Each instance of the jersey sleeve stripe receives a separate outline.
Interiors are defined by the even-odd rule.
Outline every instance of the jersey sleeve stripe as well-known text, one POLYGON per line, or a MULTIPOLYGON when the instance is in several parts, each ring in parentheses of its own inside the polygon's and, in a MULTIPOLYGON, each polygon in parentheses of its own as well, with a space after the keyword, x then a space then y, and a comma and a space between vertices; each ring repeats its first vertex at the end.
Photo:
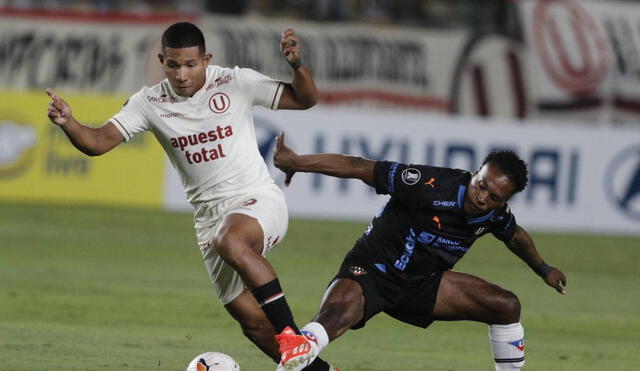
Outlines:
POLYGON ((279 102, 284 86, 283 82, 279 82, 278 86, 274 95, 270 109, 273 110, 277 109, 277 106, 279 102))
POLYGON ((124 133, 126 133, 127 136, 126 141, 130 141, 132 138, 132 136, 131 135, 120 121, 114 117, 115 118, 112 118, 119 127, 120 125, 121 130, 120 131, 124 133))
POLYGON ((389 193, 391 193, 395 192, 395 178, 398 166, 398 163, 393 163, 390 170, 388 174, 388 189, 389 193))

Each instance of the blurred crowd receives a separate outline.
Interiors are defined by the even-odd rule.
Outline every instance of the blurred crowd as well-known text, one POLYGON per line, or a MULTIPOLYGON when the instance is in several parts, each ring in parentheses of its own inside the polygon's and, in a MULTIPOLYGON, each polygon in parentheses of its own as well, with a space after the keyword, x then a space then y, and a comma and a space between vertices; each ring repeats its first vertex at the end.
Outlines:
POLYGON ((130 13, 145 14, 168 13, 193 14, 213 13, 267 17, 285 17, 308 20, 346 22, 357 22, 437 28, 466 28, 481 29, 503 27, 512 15, 512 7, 515 0, 140 0, 136 1, 122 0, 0 0, 0 6, 5 9, 111 13, 130 13))

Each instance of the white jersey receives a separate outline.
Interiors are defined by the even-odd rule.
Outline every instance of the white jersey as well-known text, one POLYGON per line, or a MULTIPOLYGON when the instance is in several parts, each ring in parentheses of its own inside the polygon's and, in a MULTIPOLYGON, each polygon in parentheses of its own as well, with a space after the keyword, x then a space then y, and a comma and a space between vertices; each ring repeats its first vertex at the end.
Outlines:
POLYGON ((180 176, 186 192, 188 201, 197 207, 198 203, 222 200, 245 192, 253 188, 274 183, 259 152, 254 129, 252 112, 254 104, 276 110, 285 84, 251 70, 237 67, 233 69, 216 66, 207 66, 205 85, 191 97, 181 97, 175 94, 167 79, 152 87, 145 87, 133 95, 110 121, 119 129, 126 141, 130 141, 135 134, 150 129, 161 144, 180 176))

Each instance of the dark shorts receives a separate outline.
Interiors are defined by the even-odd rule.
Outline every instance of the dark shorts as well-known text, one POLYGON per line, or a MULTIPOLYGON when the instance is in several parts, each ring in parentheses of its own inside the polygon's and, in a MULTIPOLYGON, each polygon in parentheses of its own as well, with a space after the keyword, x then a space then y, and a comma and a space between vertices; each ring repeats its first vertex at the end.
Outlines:
POLYGON ((349 279, 355 281, 362 287, 365 300, 364 318, 351 328, 358 329, 364 327, 367 321, 378 313, 383 312, 396 319, 415 326, 426 328, 433 322, 432 313, 436 300, 437 294, 443 271, 436 271, 426 276, 417 279, 405 280, 396 277, 392 277, 388 274, 380 271, 376 268, 356 260, 346 259, 341 266, 339 271, 332 281, 336 279, 349 279))

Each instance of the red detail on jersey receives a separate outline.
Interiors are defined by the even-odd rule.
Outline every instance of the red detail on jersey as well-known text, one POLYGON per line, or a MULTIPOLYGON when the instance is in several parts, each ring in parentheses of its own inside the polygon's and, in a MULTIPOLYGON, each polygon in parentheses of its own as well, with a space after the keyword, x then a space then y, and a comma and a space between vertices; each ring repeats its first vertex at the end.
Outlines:
POLYGON ((226 94, 222 93, 216 93, 210 98, 209 103, 209 108, 215 113, 223 113, 227 111, 230 105, 230 99, 226 94))
POLYGON ((243 203, 243 206, 249 206, 253 205, 257 203, 257 200, 254 198, 252 198, 248 200, 243 203))
POLYGON ((431 219, 437 224, 438 230, 441 230, 442 229, 440 221, 438 216, 435 216, 431 219))
POLYGON ((431 186, 433 188, 435 188, 434 182, 436 181, 436 178, 431 177, 429 181, 428 181, 423 184, 431 186))
POLYGON ((179 98, 175 97, 171 97, 166 94, 162 94, 162 95, 158 97, 156 96, 147 96, 147 98, 149 102, 160 103, 177 103, 179 98))
POLYGON ((231 125, 226 126, 222 128, 219 124, 216 129, 206 132, 202 132, 185 136, 173 137, 169 139, 171 144, 174 148, 178 148, 182 151, 184 151, 186 147, 221 140, 233 135, 233 130, 231 125))
POLYGON ((227 76, 220 77, 216 79, 206 87, 206 91, 216 88, 222 85, 227 84, 231 82, 233 78, 229 75, 225 75, 227 76))

